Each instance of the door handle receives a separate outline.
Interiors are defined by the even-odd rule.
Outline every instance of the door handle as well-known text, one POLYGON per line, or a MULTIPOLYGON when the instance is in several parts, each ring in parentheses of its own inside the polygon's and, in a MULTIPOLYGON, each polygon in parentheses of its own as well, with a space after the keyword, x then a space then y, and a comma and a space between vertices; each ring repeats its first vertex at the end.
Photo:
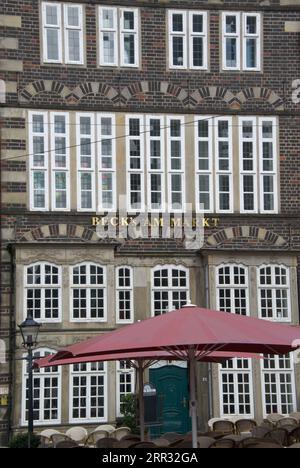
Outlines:
POLYGON ((182 401, 183 407, 186 408, 187 406, 187 399, 184 397, 182 401))

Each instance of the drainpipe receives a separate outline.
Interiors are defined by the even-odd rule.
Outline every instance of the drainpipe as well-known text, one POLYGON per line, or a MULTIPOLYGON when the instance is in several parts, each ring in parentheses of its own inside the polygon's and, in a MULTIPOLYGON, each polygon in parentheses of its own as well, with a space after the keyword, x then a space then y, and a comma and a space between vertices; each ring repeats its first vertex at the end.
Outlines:
POLYGON ((11 436, 11 432, 13 424, 12 417, 13 419, 13 408, 14 388, 14 384, 13 380, 16 344, 15 321, 14 314, 15 307, 14 298, 15 271, 14 264, 14 252, 13 248, 10 244, 7 248, 10 254, 11 261, 10 264, 10 304, 9 308, 10 312, 9 325, 9 391, 8 414, 8 426, 7 435, 9 440, 11 436))
MULTIPOLYGON (((208 362, 208 400, 209 418, 210 420, 213 416, 213 397, 212 376, 212 364, 208 362)), ((209 284, 209 271, 208 266, 207 264, 204 268, 205 282, 205 287, 206 307, 208 308, 210 307, 210 303, 209 284)))

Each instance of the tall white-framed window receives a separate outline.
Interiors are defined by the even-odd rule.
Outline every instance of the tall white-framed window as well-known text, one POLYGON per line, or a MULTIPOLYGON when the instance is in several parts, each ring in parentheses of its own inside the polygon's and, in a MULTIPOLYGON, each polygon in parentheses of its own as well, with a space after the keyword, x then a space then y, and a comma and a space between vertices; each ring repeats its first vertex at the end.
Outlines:
POLYGON ((257 212, 258 208, 258 198, 257 193, 258 189, 257 184, 257 137, 256 139, 257 131, 257 119, 252 117, 239 117, 239 143, 240 165, 240 211, 246 213, 257 212))
POLYGON ((219 366, 219 377, 220 399, 220 416, 223 417, 231 416, 254 417, 254 402, 253 391, 252 368, 251 359, 239 359, 235 358, 227 361, 223 364, 219 366))
POLYGON ((71 423, 82 422, 88 423, 89 422, 107 422, 107 393, 107 363, 103 362, 75 364, 70 367, 70 402, 69 419, 71 423))
POLYGON ((126 139, 127 181, 127 207, 129 212, 138 212, 143 211, 145 204, 145 193, 144 154, 144 121, 142 116, 138 115, 126 115, 126 135, 128 135, 126 139))
POLYGON ((216 149, 215 162, 216 184, 217 195, 216 198, 216 210, 221 213, 226 212, 233 213, 233 162, 232 139, 232 117, 221 117, 215 119, 215 141, 216 149))
POLYGON ((169 10, 168 15, 169 41, 169 69, 186 69, 207 70, 208 64, 208 40, 207 36, 208 26, 208 17, 207 12, 197 11, 169 10))
POLYGON ((32 317, 35 321, 43 323, 54 323, 61 322, 61 267, 56 265, 44 262, 36 263, 24 267, 24 314, 32 317))
POLYGON ((61 63, 77 65, 82 65, 84 61, 83 18, 83 6, 81 5, 46 2, 42 2, 42 17, 43 39, 43 63, 61 63))
MULTIPOLYGON (((61 420, 61 367, 52 367, 50 368, 38 369, 33 371, 33 415, 35 425, 49 425, 60 424, 61 420)), ((28 422, 28 372, 27 361, 23 361, 22 390, 22 425, 25 426, 28 422)), ((42 348, 34 351, 34 359, 38 359, 54 353, 57 351, 46 348, 42 348)))
POLYGON ((99 49, 100 53, 100 66, 111 66, 132 67, 137 68, 139 65, 139 10, 134 8, 121 8, 105 6, 100 6, 99 11, 100 45, 99 49))
POLYGON ((261 13, 222 12, 222 17, 222 69, 230 71, 238 70, 249 71, 261 71, 261 51, 262 47, 261 43, 262 39, 261 28, 261 13))
POLYGON ((244 13, 243 16, 243 70, 248 71, 261 71, 261 15, 258 13, 244 13))
POLYGON ((195 168, 196 176, 196 208, 197 212, 213 212, 214 208, 213 162, 213 126, 211 117, 203 118, 200 117, 195 119, 195 160, 196 170, 195 168))
POLYGON ((70 211, 70 166, 69 121, 69 113, 50 113, 51 162, 51 190, 52 210, 59 211, 70 211))
POLYGON ((229 265, 222 265, 216 268, 217 301, 217 306, 218 310, 242 315, 249 315, 249 297, 248 270, 246 266, 231 264, 229 265))
POLYGON ((129 361, 118 361, 116 364, 116 409, 117 417, 122 417, 123 413, 122 402, 123 404, 123 398, 128 395, 135 393, 135 371, 130 365, 129 361))
POLYGON ((259 155, 260 187, 261 209, 261 213, 273 213, 278 211, 278 161, 277 128, 277 119, 274 117, 266 118, 268 117, 258 118, 259 138, 259 155))
POLYGON ((47 211, 49 208, 49 158, 48 123, 48 114, 45 112, 28 112, 29 122, 29 148, 30 158, 29 162, 30 170, 30 211, 47 211))
POLYGON ((148 209, 152 212, 160 212, 165 210, 165 141, 164 136, 165 132, 164 127, 164 117, 146 116, 146 154, 148 178, 148 209))
POLYGON ((97 139, 98 143, 98 179, 99 183, 98 212, 112 212, 116 210, 116 149, 115 130, 116 126, 115 121, 115 115, 109 114, 98 114, 98 124, 97 122, 98 135, 97 139))
POLYGON ((189 272, 187 268, 180 266, 169 265, 164 267, 160 266, 156 267, 152 270, 152 316, 157 316, 182 307, 187 304, 189 297, 189 272))
POLYGON ((99 14, 100 36, 100 65, 105 66, 117 66, 119 62, 118 59, 119 55, 118 36, 118 12, 117 8, 111 7, 99 7, 99 14))
POLYGON ((285 322, 291 322, 291 313, 290 280, 289 269, 282 265, 264 265, 258 269, 258 295, 260 318, 274 321, 285 322))
POLYGON ((168 172, 168 212, 183 212, 185 209, 185 124, 185 118, 183 117, 171 116, 167 118, 167 150, 168 172))
POLYGON ((100 265, 92 263, 82 263, 71 268, 71 314, 70 312, 71 322, 107 322, 107 291, 106 268, 100 265))
POLYGON ((262 381, 263 413, 265 417, 269 414, 276 413, 286 415, 296 411, 297 406, 294 367, 293 356, 292 355, 279 356, 265 355, 261 365, 262 381))
POLYGON ((95 114, 79 113, 76 116, 76 128, 77 150, 77 205, 78 211, 95 211, 95 132, 95 114))
POLYGON ((117 323, 134 323, 134 308, 133 285, 133 268, 126 266, 121 266, 116 269, 116 295, 117 323))

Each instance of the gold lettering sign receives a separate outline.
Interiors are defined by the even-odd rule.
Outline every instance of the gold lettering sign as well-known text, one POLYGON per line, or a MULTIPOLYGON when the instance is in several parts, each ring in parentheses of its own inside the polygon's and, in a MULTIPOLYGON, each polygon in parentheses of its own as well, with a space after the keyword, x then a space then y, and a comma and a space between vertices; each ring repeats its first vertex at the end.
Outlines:
MULTIPOLYGON (((110 225, 114 227, 128 227, 132 223, 137 226, 137 221, 132 217, 122 217, 112 216, 111 218, 105 217, 96 216, 92 217, 91 224, 95 227, 100 225, 104 227, 110 225)), ((170 218, 170 227, 176 228, 191 227, 195 228, 199 226, 198 225, 197 218, 192 218, 192 227, 190 221, 185 221, 178 217, 179 218, 170 218)), ((218 227, 220 220, 219 218, 203 218, 202 222, 204 228, 213 228, 218 227)), ((153 227, 164 227, 166 220, 162 217, 156 217, 146 222, 146 226, 153 227)))

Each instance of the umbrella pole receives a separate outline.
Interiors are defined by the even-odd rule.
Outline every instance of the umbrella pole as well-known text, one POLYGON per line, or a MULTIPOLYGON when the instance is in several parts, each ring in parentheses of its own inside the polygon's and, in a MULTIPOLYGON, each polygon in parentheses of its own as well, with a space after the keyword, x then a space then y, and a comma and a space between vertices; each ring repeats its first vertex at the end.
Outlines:
POLYGON ((143 374, 144 371, 143 366, 143 362, 142 360, 138 360, 137 373, 138 371, 139 392, 139 408, 140 428, 140 433, 141 441, 144 442, 145 438, 145 431, 144 412, 144 404, 143 391, 144 387, 143 374))
POLYGON ((189 358, 189 365, 190 387, 190 414, 192 422, 192 439, 193 449, 197 448, 198 444, 197 437, 197 412, 196 389, 196 384, 195 367, 196 361, 195 357, 194 352, 191 352, 189 358))

